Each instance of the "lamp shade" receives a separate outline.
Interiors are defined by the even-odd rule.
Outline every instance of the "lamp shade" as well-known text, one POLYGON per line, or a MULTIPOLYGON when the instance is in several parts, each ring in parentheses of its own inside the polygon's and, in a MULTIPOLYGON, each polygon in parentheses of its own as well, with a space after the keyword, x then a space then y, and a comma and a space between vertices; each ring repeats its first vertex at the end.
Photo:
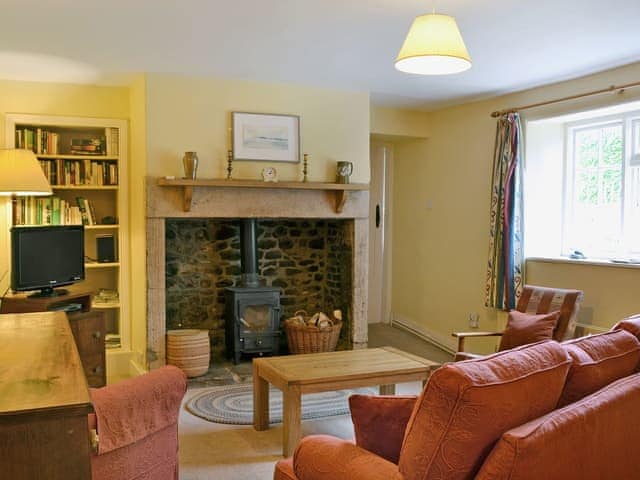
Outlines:
POLYGON ((395 67, 402 72, 429 75, 439 75, 457 73, 467 70, 471 67, 471 60, 455 20, 452 16, 432 13, 419 16, 413 22, 396 60, 395 67))
POLYGON ((7 196, 13 195, 18 196, 35 195, 40 196, 52 194, 52 190, 36 157, 32 151, 24 149, 0 149, 0 195, 7 196))

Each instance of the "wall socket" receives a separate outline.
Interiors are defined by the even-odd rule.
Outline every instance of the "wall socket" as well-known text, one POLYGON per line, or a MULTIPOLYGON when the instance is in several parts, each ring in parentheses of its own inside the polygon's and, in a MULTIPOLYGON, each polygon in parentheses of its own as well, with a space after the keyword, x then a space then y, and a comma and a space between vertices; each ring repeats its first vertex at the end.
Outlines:
POLYGON ((471 312, 468 317, 469 323, 469 327, 472 328, 478 328, 479 326, 479 314, 475 312, 471 312))

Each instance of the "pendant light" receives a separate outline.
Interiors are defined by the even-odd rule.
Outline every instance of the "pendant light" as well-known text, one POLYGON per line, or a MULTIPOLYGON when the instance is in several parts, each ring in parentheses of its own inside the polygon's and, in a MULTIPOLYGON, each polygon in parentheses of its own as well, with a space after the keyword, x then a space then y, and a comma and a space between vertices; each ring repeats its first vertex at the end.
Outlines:
POLYGON ((441 75, 457 73, 467 70, 471 67, 471 60, 455 20, 452 16, 433 13, 416 16, 395 62, 395 68, 401 72, 428 75, 441 75))

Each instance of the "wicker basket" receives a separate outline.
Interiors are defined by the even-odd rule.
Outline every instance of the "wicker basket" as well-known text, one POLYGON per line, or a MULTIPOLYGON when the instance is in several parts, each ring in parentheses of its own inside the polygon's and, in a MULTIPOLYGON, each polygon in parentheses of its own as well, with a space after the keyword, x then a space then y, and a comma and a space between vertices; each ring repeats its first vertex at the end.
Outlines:
POLYGON ((334 351, 336 347, 342 326, 342 322, 336 321, 330 321, 330 326, 322 328, 315 326, 302 325, 296 317, 288 319, 284 322, 290 354, 297 354, 316 353, 334 351))

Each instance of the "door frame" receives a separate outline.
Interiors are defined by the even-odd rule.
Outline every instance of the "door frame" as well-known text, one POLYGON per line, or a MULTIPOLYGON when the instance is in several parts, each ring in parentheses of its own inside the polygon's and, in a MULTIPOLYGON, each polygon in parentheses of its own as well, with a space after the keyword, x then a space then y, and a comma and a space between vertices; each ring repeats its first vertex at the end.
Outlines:
MULTIPOLYGON (((382 212, 382 250, 381 254, 382 260, 381 278, 379 284, 381 289, 380 302, 380 323, 391 324, 391 310, 392 254, 392 236, 391 231, 393 203, 392 199, 393 183, 393 169, 394 149, 392 143, 371 138, 370 143, 370 163, 373 159, 374 148, 384 148, 385 179, 382 185, 382 190, 384 201, 382 212)), ((373 271, 373 260, 376 254, 373 250, 374 243, 370 238, 369 271, 373 271)), ((370 205, 370 222, 375 222, 374 195, 370 191, 372 201, 370 205)), ((369 288, 369 299, 368 312, 373 308, 371 299, 376 297, 371 290, 375 287, 371 281, 369 288)), ((374 169, 371 167, 372 183, 373 184, 374 169)))

